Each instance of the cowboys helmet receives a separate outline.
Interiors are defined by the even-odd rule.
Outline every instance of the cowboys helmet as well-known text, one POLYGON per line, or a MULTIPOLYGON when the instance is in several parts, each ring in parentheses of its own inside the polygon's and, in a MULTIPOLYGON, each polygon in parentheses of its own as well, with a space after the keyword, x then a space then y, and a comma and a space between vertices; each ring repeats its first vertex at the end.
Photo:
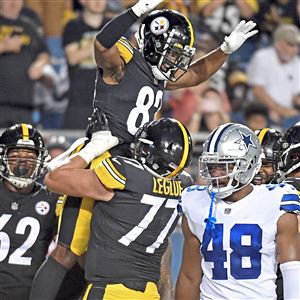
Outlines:
POLYGON ((142 163, 147 170, 157 177, 173 178, 189 165, 192 155, 192 141, 189 133, 185 127, 177 120, 168 118, 163 118, 161 119, 146 123, 145 125, 138 130, 131 145, 133 157, 142 163))
POLYGON ((181 13, 171 10, 163 9, 165 10, 160 10, 154 11, 144 18, 136 35, 138 45, 144 57, 151 67, 154 77, 158 80, 167 80, 176 81, 186 72, 192 60, 195 53, 195 48, 193 47, 194 39, 194 35, 192 26, 189 20, 181 13))
POLYGON ((278 164, 278 168, 284 177, 285 176, 291 173, 299 170, 300 166, 300 121, 299 121, 287 130, 283 135, 280 141, 281 149, 281 156, 278 164))
POLYGON ((258 138, 252 130, 243 125, 235 123, 227 123, 216 128, 209 136, 203 146, 203 152, 199 159, 200 175, 209 182, 209 190, 215 193, 216 197, 221 198, 225 198, 229 196, 234 192, 240 189, 251 182, 255 174, 259 171, 261 164, 261 147, 258 138), (219 176, 212 176, 212 170, 217 168, 217 169, 221 168, 225 175, 219 176))
POLYGON ((268 166, 272 167, 272 175, 267 175, 261 169, 254 177, 253 183, 256 184, 269 183, 273 181, 276 177, 277 166, 278 160, 280 156, 280 146, 279 142, 282 136, 280 132, 274 129, 266 128, 262 128, 264 129, 254 131, 260 141, 262 152, 261 156, 262 160, 262 166, 268 166))
POLYGON ((28 186, 41 176, 45 161, 48 157, 48 152, 45 147, 43 139, 40 133, 39 133, 31 124, 16 124, 6 129, 0 137, 0 175, 16 187, 19 188, 24 188, 28 186), (21 158, 17 157, 9 158, 9 152, 12 150, 19 150, 17 149, 34 150, 38 157, 34 160, 30 158, 21 158))

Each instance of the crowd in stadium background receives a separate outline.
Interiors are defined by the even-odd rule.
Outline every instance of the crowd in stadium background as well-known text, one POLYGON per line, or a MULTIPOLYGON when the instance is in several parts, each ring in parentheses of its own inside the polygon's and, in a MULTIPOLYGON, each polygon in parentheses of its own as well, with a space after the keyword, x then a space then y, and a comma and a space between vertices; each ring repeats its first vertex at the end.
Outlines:
MULTIPOLYGON (((207 81, 196 87, 165 92, 163 100, 163 105, 157 117, 171 117, 177 119, 188 128, 192 135, 201 137, 194 140, 196 157, 201 150, 202 138, 218 126, 231 121, 244 124, 253 130, 270 127, 283 132, 300 120, 300 0, 172 0, 166 0, 158 7, 178 10, 188 16, 193 25, 197 52, 194 58, 199 58, 219 46, 223 40, 242 19, 256 21, 259 33, 245 42, 240 49, 231 55, 221 69, 207 81)), ((109 20, 137 2, 133 0, 55 0, 0 0, 0 130, 19 122, 31 123, 43 132, 50 150, 58 151, 67 149, 71 142, 86 129, 88 116, 92 113, 94 86, 97 67, 94 60, 94 39, 98 32, 109 20), (23 35, 21 24, 27 24, 28 35, 23 35), (67 138, 59 133, 59 130, 69 130, 67 138), (98 2, 96 14, 90 2, 98 2), (54 129, 55 135, 50 134, 54 129)), ((135 45, 134 34, 138 27, 136 23, 125 36, 135 45)), ((177 246, 174 251, 177 261, 181 253, 177 246)), ((181 234, 174 233, 173 240, 181 239, 181 234)), ((190 172, 197 178, 198 168, 190 172)), ((173 270, 178 271, 178 263, 173 265, 173 270)))
MULTIPOLYGON (((285 129, 299 120, 300 97, 299 64, 299 1, 291 0, 262 1, 258 0, 240 1, 188 1, 179 0, 163 2, 160 7, 175 9, 188 15, 193 25, 198 58, 220 45, 224 36, 229 34, 241 19, 252 20, 258 24, 259 33, 243 45, 236 53, 232 54, 222 68, 211 79, 197 87, 171 92, 165 95, 161 115, 176 118, 189 128, 192 133, 200 132, 209 132, 219 124, 230 120, 248 124, 253 130, 268 126, 285 129), (279 59, 273 56, 274 47, 279 59), (288 28, 279 26, 283 24, 289 24, 288 28), (277 65, 273 61, 279 60, 277 65)), ((2 115, 0 128, 4 128, 18 121, 21 113, 25 122, 37 124, 39 128, 50 129, 85 129, 87 117, 92 109, 93 89, 96 67, 93 56, 93 40, 98 31, 108 20, 128 7, 136 1, 97 1, 102 4, 97 15, 89 9, 88 1, 37 1, 25 0, 23 8, 16 18, 31 22, 42 41, 35 36, 36 42, 30 46, 35 53, 35 57, 23 52, 28 39, 19 32, 12 32, 9 23, 5 25, 5 12, 1 12, 0 68, 1 84, 0 104, 2 115), (14 52, 16 57, 6 59, 8 51, 14 52)), ((127 35, 133 42, 136 25, 127 35)), ((2 6, 7 2, 24 2, 1 0, 2 6)))

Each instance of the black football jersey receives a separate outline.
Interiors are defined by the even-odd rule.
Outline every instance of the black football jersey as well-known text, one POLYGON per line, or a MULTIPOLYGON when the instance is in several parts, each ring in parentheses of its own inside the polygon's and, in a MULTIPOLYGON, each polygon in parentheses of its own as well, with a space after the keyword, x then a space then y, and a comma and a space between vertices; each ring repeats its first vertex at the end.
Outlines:
POLYGON ((33 192, 26 194, 18 193, 9 191, 1 180, 0 185, 0 230, 1 234, 0 239, 0 299, 11 300, 24 300, 29 298, 31 283, 37 270, 45 259, 48 248, 56 228, 56 219, 55 212, 56 196, 48 193, 41 185, 37 184, 33 192))
POLYGON ((115 136, 120 137, 127 142, 131 142, 133 136, 139 127, 149 121, 153 121, 155 113, 161 108, 164 85, 165 81, 156 81, 152 73, 151 68, 140 52, 131 45, 125 38, 121 38, 116 44, 122 57, 126 63, 124 76, 120 83, 115 85, 109 85, 104 82, 102 76, 102 70, 98 69, 97 77, 95 87, 95 93, 94 104, 105 112, 108 119, 111 131, 115 136))
POLYGON ((178 213, 177 208, 182 190, 181 180, 169 180, 155 177, 149 172, 136 160, 118 156, 105 159, 98 164, 95 171, 102 183, 108 188, 114 189, 115 194, 112 200, 107 202, 96 201, 93 212, 90 242, 86 259, 86 278, 89 282, 98 283, 117 283, 134 280, 159 282, 161 260, 167 246, 168 237, 174 229, 178 220, 178 213))

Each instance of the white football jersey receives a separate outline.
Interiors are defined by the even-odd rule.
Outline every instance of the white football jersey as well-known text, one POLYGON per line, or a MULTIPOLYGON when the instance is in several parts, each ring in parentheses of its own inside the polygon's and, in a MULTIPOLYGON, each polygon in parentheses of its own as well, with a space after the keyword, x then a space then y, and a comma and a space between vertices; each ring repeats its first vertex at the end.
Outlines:
POLYGON ((185 189, 182 195, 182 209, 187 218, 190 231, 201 241, 201 249, 203 274, 200 299, 261 299, 276 299, 275 284, 277 266, 276 257, 276 246, 277 220, 286 212, 299 212, 300 208, 299 197, 295 188, 286 184, 266 185, 255 186, 252 192, 240 201, 232 203, 217 199, 213 206, 212 215, 217 219, 213 229, 209 228, 205 220, 209 215, 211 204, 211 198, 205 187, 193 186, 185 189))

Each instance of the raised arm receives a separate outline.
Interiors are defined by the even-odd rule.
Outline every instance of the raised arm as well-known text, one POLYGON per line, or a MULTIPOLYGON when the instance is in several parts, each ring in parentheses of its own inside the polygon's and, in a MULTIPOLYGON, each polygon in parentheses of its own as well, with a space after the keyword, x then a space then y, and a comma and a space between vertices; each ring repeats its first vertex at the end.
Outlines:
POLYGON ((200 296, 200 286, 202 275, 201 262, 200 247, 200 243, 198 239, 193 235, 189 228, 187 218, 183 215, 182 222, 182 229, 184 236, 183 257, 181 266, 175 289, 175 300, 189 299, 190 300, 199 300, 200 296))
MULTIPOLYGON (((108 122, 104 113, 100 109, 95 109, 88 121, 88 127, 85 135, 91 140, 79 152, 69 157, 67 156, 71 153, 70 149, 49 163, 48 167, 49 171, 45 178, 45 184, 49 190, 59 194, 65 194, 76 197, 89 197, 98 200, 111 200, 114 194, 112 190, 106 188, 96 174, 94 170, 86 169, 91 162, 105 152, 118 144, 118 140, 116 137, 112 136, 108 126, 108 122)), ((69 148, 74 149, 77 145, 77 141, 69 148)))
POLYGON ((128 30, 137 20, 140 17, 146 13, 150 12, 154 8, 164 0, 139 0, 134 6, 126 11, 120 15, 111 20, 99 33, 96 38, 95 43, 95 59, 97 64, 103 71, 103 77, 106 82, 111 84, 115 84, 120 82, 124 75, 124 69, 125 63, 119 52, 118 48, 115 44, 128 30))
POLYGON ((252 30, 257 24, 249 20, 247 23, 243 19, 236 27, 229 36, 226 36, 221 46, 193 63, 185 75, 175 82, 168 82, 166 88, 171 90, 174 89, 186 87, 191 87, 199 84, 207 80, 217 71, 218 71, 225 61, 228 55, 239 49, 246 40, 258 32, 257 30, 252 30))
POLYGON ((50 172, 45 176, 44 182, 48 189, 58 194, 65 194, 70 196, 79 197, 88 197, 97 200, 107 201, 111 200, 114 194, 112 190, 106 188, 101 182, 97 176, 94 170, 85 169, 88 165, 86 161, 79 155, 67 160, 65 164, 50 172))

